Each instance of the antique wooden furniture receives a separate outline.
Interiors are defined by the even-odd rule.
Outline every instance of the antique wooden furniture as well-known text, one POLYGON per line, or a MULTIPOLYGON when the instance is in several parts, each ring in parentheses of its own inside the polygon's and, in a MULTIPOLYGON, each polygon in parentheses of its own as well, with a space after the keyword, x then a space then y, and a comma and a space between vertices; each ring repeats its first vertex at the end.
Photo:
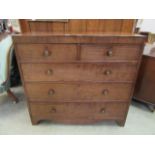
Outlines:
POLYGON ((76 34, 83 33, 97 33, 101 34, 108 33, 133 33, 135 29, 136 21, 135 19, 68 19, 64 20, 60 19, 48 20, 31 20, 19 19, 21 30, 22 33, 29 32, 39 32, 62 33, 76 34))
POLYGON ((119 125, 123 126, 125 122, 133 91, 137 73, 144 44, 145 37, 140 35, 125 35, 103 34, 99 35, 91 34, 51 34, 31 33, 29 34, 23 34, 14 36, 13 38, 16 50, 16 54, 25 91, 27 97, 29 110, 31 118, 33 124, 37 124, 41 120, 49 120, 66 123, 91 123, 106 120, 115 120, 119 125))
POLYGON ((15 103, 19 102, 18 101, 17 97, 14 94, 11 90, 10 87, 10 74, 11 66, 12 56, 13 48, 12 39, 10 35, 6 34, 2 35, 1 33, 0 38, 0 93, 7 92, 8 95, 12 98, 15 103))
POLYGON ((135 88, 134 95, 134 99, 136 99, 136 100, 147 104, 149 108, 152 112, 155 110, 155 46, 154 46, 147 44, 147 45, 144 51, 144 55, 142 57, 142 61, 138 75, 138 76, 135 88))

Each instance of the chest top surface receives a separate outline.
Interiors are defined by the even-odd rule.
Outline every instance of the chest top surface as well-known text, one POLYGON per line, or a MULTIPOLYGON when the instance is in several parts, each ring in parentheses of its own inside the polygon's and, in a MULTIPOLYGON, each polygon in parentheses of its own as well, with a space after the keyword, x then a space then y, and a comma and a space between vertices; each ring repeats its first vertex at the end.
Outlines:
POLYGON ((15 43, 120 43, 137 44, 141 44, 145 42, 146 40, 146 36, 135 34, 119 34, 115 33, 109 34, 111 33, 99 34, 69 34, 47 33, 27 33, 23 34, 13 35, 14 44, 15 43))

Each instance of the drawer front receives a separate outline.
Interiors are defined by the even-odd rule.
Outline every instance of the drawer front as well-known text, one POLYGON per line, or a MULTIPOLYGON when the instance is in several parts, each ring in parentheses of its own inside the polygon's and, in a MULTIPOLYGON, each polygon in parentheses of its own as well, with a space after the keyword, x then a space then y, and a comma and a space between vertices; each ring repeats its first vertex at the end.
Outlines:
POLYGON ((77 121, 81 119, 81 121, 88 120, 93 120, 112 119, 119 119, 123 117, 124 117, 125 112, 128 105, 125 103, 102 103, 104 102, 96 103, 81 103, 69 102, 67 103, 57 103, 45 104, 43 103, 39 104, 31 103, 30 106, 32 114, 32 116, 33 116, 40 119, 49 119, 56 120, 56 121, 60 119, 62 121, 70 121, 74 120, 73 122, 77 121))
POLYGON ((95 83, 89 83, 73 84, 59 83, 49 83, 45 84, 41 83, 40 84, 36 83, 27 83, 26 86, 27 91, 28 95, 30 101, 75 101, 97 101, 116 100, 127 101, 129 100, 129 96, 131 92, 132 85, 130 84, 115 84, 95 83))
POLYGON ((20 61, 22 62, 26 61, 31 62, 42 62, 59 61, 72 61, 76 59, 77 52, 76 51, 76 45, 74 44, 18 44, 17 46, 17 50, 19 57, 20 61))
POLYGON ((88 61, 96 61, 113 60, 138 60, 140 56, 141 53, 140 46, 128 45, 116 45, 112 46, 100 45, 85 45, 81 46, 81 60, 88 61))
POLYGON ((131 64, 115 63, 104 63, 100 64, 21 64, 22 68, 25 82, 26 81, 84 81, 116 81, 120 82, 125 81, 133 81, 135 77, 135 74, 137 69, 136 65, 131 64))

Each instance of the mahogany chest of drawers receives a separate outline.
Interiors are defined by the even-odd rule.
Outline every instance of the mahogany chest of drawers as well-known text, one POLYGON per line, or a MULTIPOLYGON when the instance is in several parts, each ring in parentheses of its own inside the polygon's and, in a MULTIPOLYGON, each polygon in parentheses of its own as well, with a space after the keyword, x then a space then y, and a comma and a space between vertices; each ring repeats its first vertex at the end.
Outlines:
POLYGON ((65 34, 24 34, 22 35, 17 35, 13 36, 16 52, 16 54, 24 88, 27 98, 29 111, 32 123, 35 124, 42 120, 48 120, 56 122, 79 124, 93 123, 105 120, 115 120, 119 125, 124 126, 129 107, 133 91, 143 49, 145 40, 145 36, 135 35, 100 35, 94 34, 90 35, 84 34, 73 35, 65 34))

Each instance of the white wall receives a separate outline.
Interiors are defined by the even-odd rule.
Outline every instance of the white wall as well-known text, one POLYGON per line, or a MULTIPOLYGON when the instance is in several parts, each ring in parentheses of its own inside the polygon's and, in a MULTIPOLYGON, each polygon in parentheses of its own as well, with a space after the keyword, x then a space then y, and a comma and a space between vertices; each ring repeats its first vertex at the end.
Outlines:
POLYGON ((146 32, 155 33, 155 19, 142 19, 144 20, 139 20, 137 24, 137 28, 138 26, 140 28, 140 32, 146 32))

